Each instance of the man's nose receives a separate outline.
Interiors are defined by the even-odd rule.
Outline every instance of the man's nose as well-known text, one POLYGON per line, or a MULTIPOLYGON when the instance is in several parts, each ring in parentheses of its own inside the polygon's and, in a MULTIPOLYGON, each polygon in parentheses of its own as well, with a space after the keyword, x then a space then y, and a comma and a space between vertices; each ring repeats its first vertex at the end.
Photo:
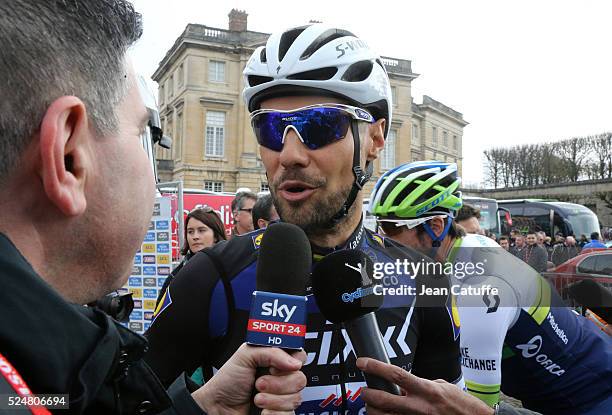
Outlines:
POLYGON ((283 147, 280 153, 280 163, 285 167, 301 166, 303 167, 308 165, 309 161, 309 149, 303 144, 294 128, 289 128, 286 134, 283 147))

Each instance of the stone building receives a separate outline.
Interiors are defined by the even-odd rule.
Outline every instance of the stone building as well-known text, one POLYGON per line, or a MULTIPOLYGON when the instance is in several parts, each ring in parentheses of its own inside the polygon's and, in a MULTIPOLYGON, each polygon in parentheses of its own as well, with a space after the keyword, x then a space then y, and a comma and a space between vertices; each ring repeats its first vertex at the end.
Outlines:
MULTIPOLYGON (((217 191, 234 191, 240 187, 248 187, 255 191, 267 189, 265 173, 259 157, 255 138, 249 124, 249 116, 240 95, 244 85, 242 72, 253 50, 266 42, 269 34, 251 31, 247 27, 247 13, 235 9, 229 12, 229 29, 214 28, 198 24, 189 24, 162 60, 152 78, 159 83, 159 104, 164 132, 173 138, 172 150, 157 148, 158 172, 161 181, 183 180, 185 187, 217 191)), ((467 125, 460 113, 427 96, 423 97, 422 105, 413 103, 410 83, 419 76, 412 72, 410 60, 383 57, 383 62, 390 76, 393 94, 393 120, 385 149, 374 167, 374 179, 388 169, 407 161, 434 158, 461 163, 463 127, 467 125)))

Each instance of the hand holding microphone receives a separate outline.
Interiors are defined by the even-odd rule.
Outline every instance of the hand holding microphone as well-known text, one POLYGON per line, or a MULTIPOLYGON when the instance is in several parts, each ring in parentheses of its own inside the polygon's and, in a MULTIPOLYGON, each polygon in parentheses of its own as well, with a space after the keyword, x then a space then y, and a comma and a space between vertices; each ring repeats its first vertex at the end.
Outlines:
MULTIPOLYGON (((309 241, 302 229, 294 225, 285 223, 278 223, 269 226, 263 234, 258 256, 256 278, 256 290, 253 295, 246 339, 249 345, 279 347, 288 352, 295 352, 303 348, 306 331, 306 287, 309 279, 312 257, 309 241)), ((257 378, 269 373, 266 366, 257 370, 257 378)), ((251 414, 260 414, 260 409, 252 404, 251 414)), ((257 380, 256 387, 261 382, 257 380)))
MULTIPOLYGON (((375 293, 376 285, 373 276, 373 261, 360 250, 341 250, 328 255, 317 264, 313 271, 312 280, 313 291, 319 308, 326 319, 334 323, 342 323, 349 337, 357 357, 369 357, 385 363, 390 363, 374 312, 382 305, 384 297, 375 293)), ((395 395, 399 395, 400 391, 397 385, 376 375, 365 373, 365 379, 368 387, 388 392, 395 395)))
POLYGON ((255 347, 243 344, 236 352, 206 384, 192 394, 193 398, 208 415, 244 415, 248 414, 254 398, 258 407, 264 408, 261 415, 274 414, 293 414, 295 409, 301 402, 301 391, 306 383, 306 379, 300 369, 307 356, 303 351, 295 353, 291 356, 283 350, 271 347, 255 347), (261 366, 270 367, 270 374, 256 378, 256 368, 261 366), (255 380, 258 392, 254 397, 252 391, 255 380))

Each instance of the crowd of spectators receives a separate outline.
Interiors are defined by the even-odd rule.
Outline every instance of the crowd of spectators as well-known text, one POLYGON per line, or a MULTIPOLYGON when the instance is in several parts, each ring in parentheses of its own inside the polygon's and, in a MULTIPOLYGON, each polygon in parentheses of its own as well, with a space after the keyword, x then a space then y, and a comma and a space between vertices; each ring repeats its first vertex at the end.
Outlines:
POLYGON ((577 256, 585 249, 598 249, 607 248, 603 241, 612 239, 612 232, 609 228, 602 232, 603 237, 597 232, 593 232, 588 239, 585 235, 581 235, 577 240, 575 236, 564 236, 560 233, 554 235, 554 239, 542 231, 529 230, 525 232, 518 229, 512 229, 509 234, 498 236, 480 228, 478 221, 480 217, 480 210, 466 204, 460 210, 455 218, 456 222, 464 228, 467 233, 477 233, 482 234, 498 242, 500 246, 525 262, 540 272, 545 272, 577 256))

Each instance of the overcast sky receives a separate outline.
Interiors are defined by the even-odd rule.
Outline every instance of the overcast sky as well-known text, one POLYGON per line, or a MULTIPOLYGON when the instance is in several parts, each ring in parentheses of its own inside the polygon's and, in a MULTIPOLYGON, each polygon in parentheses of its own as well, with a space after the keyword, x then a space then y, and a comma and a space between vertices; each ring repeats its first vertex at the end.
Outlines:
POLYGON ((247 11, 249 30, 269 33, 305 23, 312 19, 349 29, 364 39, 381 55, 411 60, 413 71, 421 75, 412 83, 413 98, 418 104, 426 94, 462 113, 470 124, 463 131, 463 176, 466 183, 479 183, 483 176, 482 150, 492 147, 556 140, 612 130, 612 2, 587 0, 577 1, 520 0, 508 1, 351 1, 311 0, 299 2, 292 1, 234 0, 215 1, 203 0, 134 0, 135 8, 144 15, 144 36, 131 52, 138 72, 149 76, 189 22, 227 29, 229 12, 233 7, 247 11))

